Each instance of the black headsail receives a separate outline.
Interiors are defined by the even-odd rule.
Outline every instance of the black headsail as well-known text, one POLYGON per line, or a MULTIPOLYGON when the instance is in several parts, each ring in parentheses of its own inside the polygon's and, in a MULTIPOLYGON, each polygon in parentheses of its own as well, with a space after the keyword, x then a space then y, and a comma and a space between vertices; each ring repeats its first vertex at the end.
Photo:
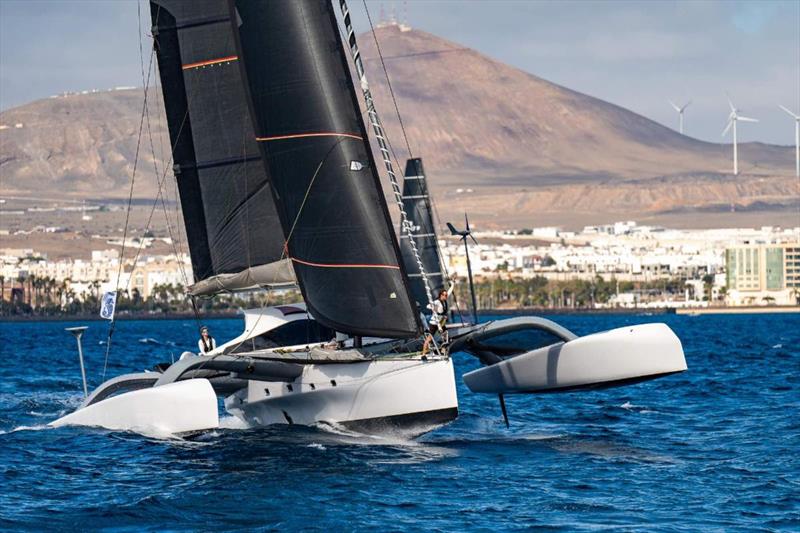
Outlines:
POLYGON ((173 153, 173 158, 196 284, 189 289, 192 294, 206 294, 293 281, 293 273, 287 261, 280 261, 283 248, 283 233, 277 216, 267 173, 262 165, 247 104, 226 0, 150 0, 151 18, 173 153))
POLYGON ((259 1, 231 1, 232 20, 237 18, 240 56, 263 160, 272 179, 278 210, 287 238, 287 249, 307 305, 317 320, 335 330, 355 335, 399 338, 417 336, 421 328, 416 307, 410 296, 396 238, 375 167, 332 5, 323 0, 259 1))
MULTIPOLYGON (((403 188, 403 206, 408 216, 409 220, 414 225, 413 237, 416 241, 418 253, 423 266, 428 285, 432 291, 445 288, 437 237, 425 175, 421 158, 414 158, 407 161, 405 170, 403 188)), ((409 244, 409 234, 401 232, 400 243, 403 261, 408 273, 412 295, 423 311, 429 303, 429 297, 416 258, 409 244)))

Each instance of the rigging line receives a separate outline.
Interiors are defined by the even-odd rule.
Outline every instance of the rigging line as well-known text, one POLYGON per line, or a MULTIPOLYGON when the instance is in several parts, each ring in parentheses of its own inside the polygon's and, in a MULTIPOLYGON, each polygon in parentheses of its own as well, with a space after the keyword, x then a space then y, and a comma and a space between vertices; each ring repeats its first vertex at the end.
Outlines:
MULTIPOLYGON (((132 200, 142 138, 147 100, 148 86, 143 87, 143 101, 133 168, 131 178, 122 243, 121 248, 117 278, 115 284, 115 290, 118 290, 124 262, 124 255, 132 205, 132 200)), ((102 377, 104 382, 106 376, 108 359, 110 354, 111 340, 114 330, 115 321, 112 316, 108 330, 102 377)), ((141 6, 137 1, 138 28, 140 55, 140 60, 143 66, 143 50, 141 42, 141 6)))
MULTIPOLYGON (((158 169, 157 160, 154 144, 149 113, 149 105, 145 105, 145 112, 147 129, 154 171, 154 175, 157 185, 160 180, 160 173, 158 169)), ((172 242, 173 251, 177 254, 177 250, 175 246, 172 229, 165 202, 163 192, 159 187, 157 199, 160 198, 163 207, 168 234, 172 242)), ((150 70, 153 64, 152 58, 156 52, 154 46, 151 50, 150 66, 148 69, 147 78, 145 78, 144 65, 142 61, 142 81, 149 84, 150 74, 150 70)), ((185 283, 186 279, 185 272, 181 271, 185 283)))
MULTIPOLYGON (((188 285, 188 278, 173 232, 169 214, 166 205, 163 189, 159 185, 157 200, 160 199, 173 252, 182 278, 185 286, 188 285)), ((147 104, 145 108, 147 128, 154 170, 154 176, 158 182, 160 182, 155 151, 149 113, 149 107, 147 104)), ((150 66, 148 68, 147 78, 145 80, 144 65, 142 61, 142 75, 143 81, 149 85, 149 81, 151 76, 151 69, 154 67, 153 58, 155 54, 155 47, 153 43, 151 50, 150 66)), ((195 319, 199 324, 199 317, 195 314, 195 319)))
MULTIPOLYGON (((153 203, 145 227, 145 232, 149 230, 155 210, 158 204, 158 201, 162 196, 163 185, 166 179, 168 165, 164 167, 161 179, 159 181, 158 193, 153 203)), ((133 262, 132 273, 135 268, 142 250, 144 244, 144 240, 141 240, 133 262)), ((176 143, 186 122, 188 115, 188 107, 176 137, 176 143)), ((132 276, 127 279, 125 291, 128 290, 132 276)), ((148 69, 148 87, 149 85, 149 77, 150 69, 148 69)), ((151 60, 155 52, 154 48, 151 60)), ((174 153, 175 146, 172 149, 174 153)))
MULTIPOLYGON (((401 115, 399 109, 382 53, 367 5, 366 0, 362 0, 367 17, 370 24, 371 31, 388 86, 390 92, 401 129, 408 151, 409 157, 413 158, 413 155, 401 115)), ((438 220, 439 232, 443 231, 438 211, 432 202, 426 200, 430 211, 434 212, 438 220)), ((444 271, 449 282, 450 276, 445 265, 441 261, 442 254, 437 239, 436 244, 437 251, 440 259, 440 265, 444 271)), ((390 141, 386 139, 388 145, 396 164, 400 167, 399 160, 390 141)), ((461 316, 460 309, 456 299, 456 308, 461 316)))
POLYGON ((407 148, 408 149, 409 157, 413 157, 413 155, 408 139, 404 125, 390 79, 384 60, 379 43, 367 5, 366 0, 362 0, 375 44, 376 48, 387 83, 396 113, 407 148))
MULTIPOLYGON (((385 141, 391 154, 391 158, 398 168, 402 168, 400 162, 400 158, 398 157, 391 141, 386 136, 385 141)), ((359 101, 359 110, 361 118, 366 121, 369 117, 370 110, 365 105, 362 111, 360 107, 361 101, 359 101)), ((341 38, 342 42, 348 42, 343 32, 341 27, 337 23, 337 29, 341 38)), ((383 182, 381 189, 385 196, 386 192, 383 188, 383 182)), ((402 229, 400 229, 400 233, 402 233, 402 229)))
MULTIPOLYGON (((413 154, 411 150, 407 135, 398 106, 397 102, 385 63, 385 59, 382 53, 378 39, 372 21, 366 1, 362 0, 367 17, 370 24, 371 32, 376 45, 376 48, 392 99, 404 139, 409 153, 409 157, 413 158, 413 154)), ((391 148, 396 161, 398 159, 390 143, 391 148)), ((408 54, 411 55, 420 55, 435 52, 425 52, 421 54, 408 54)), ((464 48, 452 50, 455 51, 468 50, 464 48)), ((441 222, 439 222, 440 230, 442 229, 441 222)), ((431 208, 432 202, 427 202, 431 208)), ((439 218, 437 211, 436 217, 439 218)), ((441 249, 439 251, 441 258, 441 249)), ((437 241, 437 249, 438 247, 438 239, 437 241)), ((403 56, 395 56, 398 57, 405 57, 403 56)))
POLYGON ((311 190, 322 167, 332 152, 345 138, 340 136, 328 151, 317 167, 313 175, 305 192, 304 196, 294 220, 286 238, 281 256, 281 260, 286 258, 288 254, 288 244, 291 238, 309 197, 311 190))
MULTIPOLYGON (((184 127, 188 118, 189 110, 188 112, 188 105, 176 135, 176 140, 174 145, 171 145, 170 156, 163 169, 161 177, 158 184, 160 193, 166 178, 169 167, 169 163, 173 163, 174 152, 176 148, 184 127)), ((152 219, 153 213, 157 204, 158 196, 152 207, 145 230, 149 229, 149 226, 152 219)), ((160 13, 160 7, 157 12, 156 21, 160 13)), ((126 291, 129 286, 130 277, 126 286, 126 291)), ((190 95, 187 95, 187 100, 191 100, 190 95)), ((141 245, 140 243, 139 251, 141 251, 141 245)), ((148 77, 148 86, 149 84, 149 75, 148 77)), ((154 42, 154 50, 155 48, 155 40, 154 42)), ((148 68, 148 73, 151 71, 148 68)), ((137 254, 137 260, 138 258, 138 252, 137 254)))
MULTIPOLYGON (((399 210, 401 219, 401 226, 409 237, 408 242, 422 278, 430 308, 433 309, 433 300, 425 268, 422 262, 414 237, 414 228, 403 205, 402 194, 393 167, 381 120, 376 110, 357 43, 348 6, 345 0, 339 0, 340 9, 346 29, 348 46, 360 84, 370 120, 392 188, 396 204, 399 210)), ((403 282, 407 288, 407 277, 403 282)), ((439 352, 437 346, 435 351, 439 352)), ((414 320, 418 322, 418 317, 414 320)))
MULTIPOLYGON (((303 211, 311 190, 322 167, 332 152, 345 138, 340 136, 331 147, 317 167, 314 174, 311 179, 305 193, 302 201, 289 232, 284 243, 283 249, 281 253, 280 260, 286 259, 288 255, 288 243, 291 238, 295 228, 303 211)), ((259 314, 250 331, 255 329, 264 314, 259 314)), ((269 307, 269 303, 272 295, 272 289, 268 289, 267 294, 266 307, 269 307)), ((246 337, 229 352, 233 352, 239 348, 242 344, 248 340, 246 337)), ((211 360, 215 357, 214 355, 211 360)))
MULTIPOLYGON (((444 234, 446 229, 442 224, 436 204, 430 201, 429 204, 435 214, 436 221, 434 221, 434 227, 438 227, 439 234, 444 234)), ((439 239, 436 239, 436 249, 439 254, 439 263, 448 281, 452 283, 447 267, 442 261, 442 249, 439 245, 439 239)), ((394 146, 388 138, 385 138, 386 143, 392 155, 395 164, 400 168, 400 159, 394 149, 394 146)), ((455 293, 453 293, 453 297, 454 307, 463 323, 463 314, 456 298, 455 293)), ((337 23, 337 27, 338 31, 343 43, 347 41, 341 27, 337 23)), ((370 111, 365 105, 365 109, 361 113, 362 120, 370 111)), ((389 82, 389 76, 384 65, 384 71, 386 74, 386 81, 389 82)), ((397 103, 395 100, 395 110, 398 114, 398 120, 400 111, 397 108, 397 103)), ((410 147, 408 147, 410 156, 412 155, 410 147)), ((408 146, 408 139, 406 136, 406 146, 408 146)), ((403 229, 401 228, 399 233, 403 234, 403 229)), ((373 27, 373 36, 375 36, 375 31, 373 27)), ((403 131, 403 135, 405 138, 405 128, 403 131)), ((367 12, 367 16, 369 16, 369 12, 367 12)), ((377 42, 375 43, 380 48, 377 42)))

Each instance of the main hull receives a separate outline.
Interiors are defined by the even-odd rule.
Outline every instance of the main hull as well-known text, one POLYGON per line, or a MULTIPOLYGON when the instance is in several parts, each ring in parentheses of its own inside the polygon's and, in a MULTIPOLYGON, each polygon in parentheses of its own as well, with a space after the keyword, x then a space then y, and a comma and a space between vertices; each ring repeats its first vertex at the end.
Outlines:
POLYGON ((282 382, 249 380, 247 387, 225 399, 226 410, 251 425, 291 424, 340 426, 365 433, 393 433, 412 438, 456 419, 458 406, 452 360, 448 358, 433 358, 426 360, 415 358, 383 358, 359 363, 306 365, 301 376, 290 383, 282 382))

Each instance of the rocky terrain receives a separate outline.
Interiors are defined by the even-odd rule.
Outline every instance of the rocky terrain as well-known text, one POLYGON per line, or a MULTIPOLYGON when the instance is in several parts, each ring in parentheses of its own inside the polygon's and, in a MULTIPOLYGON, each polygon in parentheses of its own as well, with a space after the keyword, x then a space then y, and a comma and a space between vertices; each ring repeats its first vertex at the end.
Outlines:
MULTIPOLYGON (((490 227, 554 224, 576 225, 627 218, 697 226, 765 223, 786 224, 798 219, 800 187, 793 173, 793 148, 753 143, 740 144, 740 176, 731 175, 731 146, 698 141, 620 107, 552 83, 425 32, 393 26, 377 29, 377 36, 413 154, 423 157, 441 216, 451 218, 468 209, 477 224, 490 227)), ((0 193, 3 197, 95 199, 127 197, 137 151, 142 107, 142 89, 132 89, 63 96, 40 100, 0 113, 0 193)), ((169 145, 159 87, 149 91, 148 119, 143 122, 134 194, 141 199, 155 196, 156 174, 168 160, 169 145)), ((398 158, 406 158, 407 152, 372 35, 363 35, 360 40, 374 94, 398 158)))

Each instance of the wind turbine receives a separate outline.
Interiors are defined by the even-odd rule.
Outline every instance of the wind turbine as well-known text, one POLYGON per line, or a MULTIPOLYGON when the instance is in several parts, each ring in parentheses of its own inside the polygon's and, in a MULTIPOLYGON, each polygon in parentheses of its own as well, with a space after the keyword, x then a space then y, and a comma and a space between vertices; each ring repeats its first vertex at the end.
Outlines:
POLYGON ((673 101, 669 100, 668 101, 675 110, 679 115, 679 132, 683 135, 684 111, 691 103, 691 100, 682 106, 677 106, 673 101))
POLYGON ((796 176, 800 178, 800 115, 797 115, 785 107, 781 105, 777 106, 795 119, 795 134, 796 156, 796 176))
POLYGON ((736 109, 729 97, 728 102, 731 110, 726 127, 722 133, 723 138, 731 128, 733 129, 733 144, 734 166, 734 175, 738 175, 738 157, 737 134, 737 121, 748 122, 758 122, 757 119, 750 118, 739 115, 739 110, 736 109))
POLYGON ((472 235, 466 212, 465 215, 465 231, 458 231, 450 222, 446 224, 452 235, 458 235, 463 242, 465 250, 466 259, 468 274, 468 278, 472 302, 473 318, 474 324, 478 324, 476 298, 469 254, 467 237, 469 237, 476 244, 478 243, 472 235))

